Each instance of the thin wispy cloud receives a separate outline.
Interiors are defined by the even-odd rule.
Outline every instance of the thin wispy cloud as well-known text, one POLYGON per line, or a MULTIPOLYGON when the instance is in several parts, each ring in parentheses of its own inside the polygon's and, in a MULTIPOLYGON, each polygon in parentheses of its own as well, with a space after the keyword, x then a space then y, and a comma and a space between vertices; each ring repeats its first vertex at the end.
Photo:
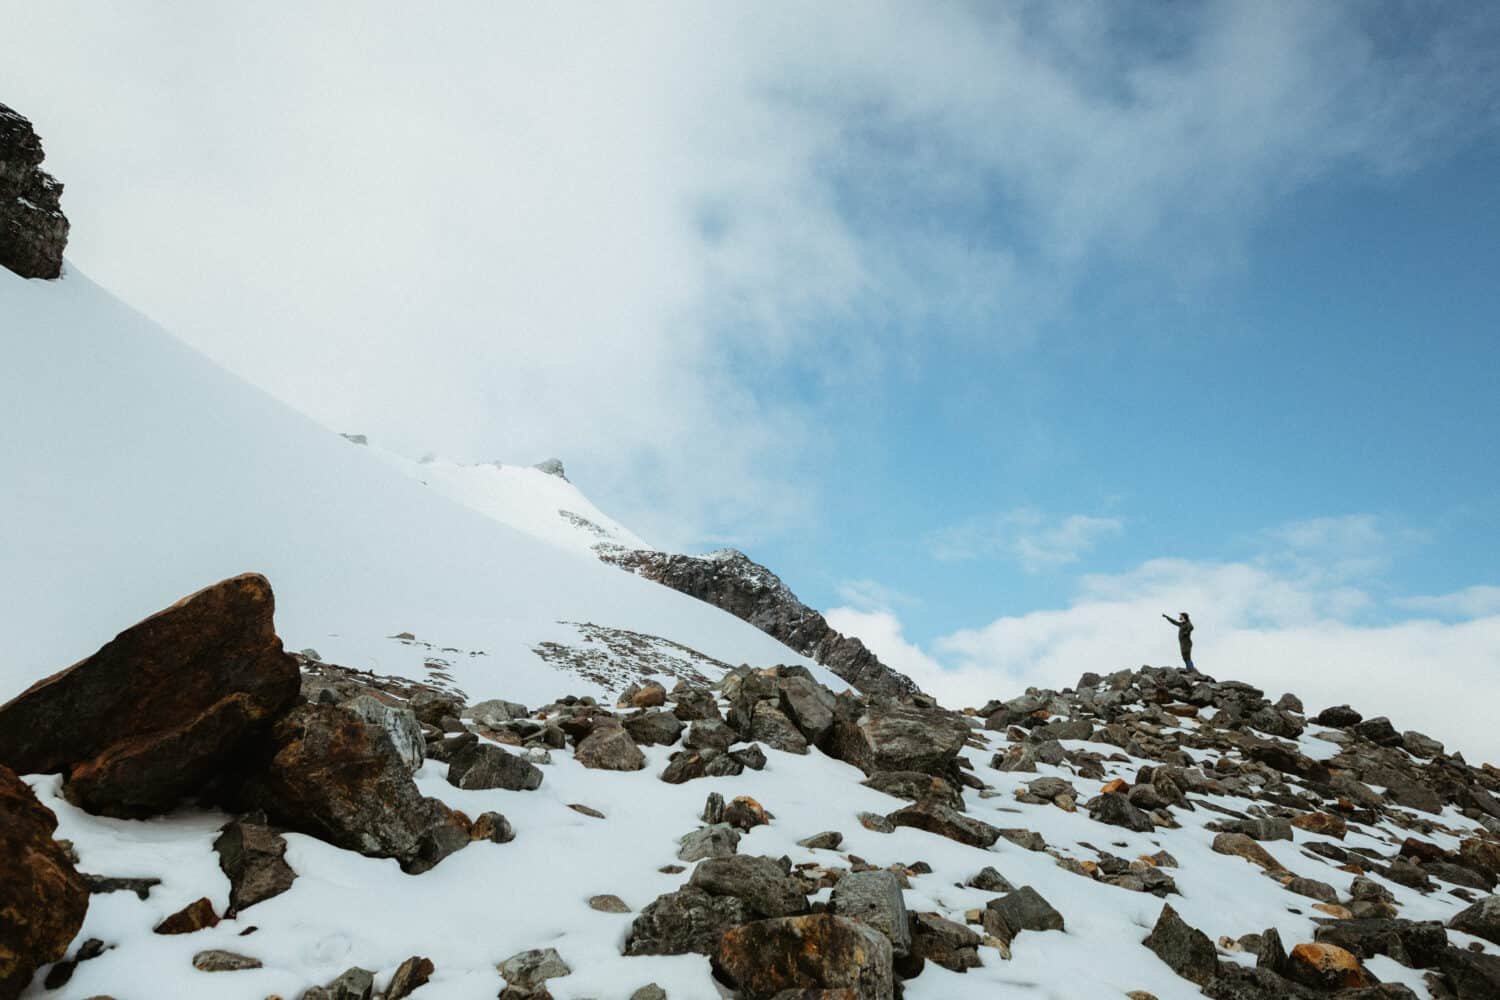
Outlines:
POLYGON ((989 558, 1013 559, 1025 572, 1034 573, 1054 569, 1076 563, 1102 541, 1124 531, 1121 519, 1080 514, 1050 514, 1028 506, 997 514, 971 519, 927 535, 926 542, 932 557, 942 561, 959 561, 989 558))

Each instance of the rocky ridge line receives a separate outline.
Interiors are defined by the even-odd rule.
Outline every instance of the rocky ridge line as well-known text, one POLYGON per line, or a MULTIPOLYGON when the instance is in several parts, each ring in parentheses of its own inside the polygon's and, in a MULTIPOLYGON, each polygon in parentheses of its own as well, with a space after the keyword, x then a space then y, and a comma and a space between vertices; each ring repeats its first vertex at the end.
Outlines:
POLYGON ((25 278, 58 278, 69 231, 69 222, 59 207, 63 185, 39 167, 44 158, 42 145, 29 120, 4 104, 0 104, 0 265, 25 278))

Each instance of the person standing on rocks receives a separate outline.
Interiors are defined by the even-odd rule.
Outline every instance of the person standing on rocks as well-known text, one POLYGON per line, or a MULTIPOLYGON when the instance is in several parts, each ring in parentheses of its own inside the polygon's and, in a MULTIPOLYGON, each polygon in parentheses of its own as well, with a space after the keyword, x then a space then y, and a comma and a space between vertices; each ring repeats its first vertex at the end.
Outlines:
POLYGON ((1192 641, 1191 634, 1194 627, 1187 612, 1180 612, 1180 620, 1174 619, 1165 613, 1161 616, 1178 628, 1180 652, 1186 669, 1190 671, 1195 671, 1191 656, 1192 648, 1192 641))

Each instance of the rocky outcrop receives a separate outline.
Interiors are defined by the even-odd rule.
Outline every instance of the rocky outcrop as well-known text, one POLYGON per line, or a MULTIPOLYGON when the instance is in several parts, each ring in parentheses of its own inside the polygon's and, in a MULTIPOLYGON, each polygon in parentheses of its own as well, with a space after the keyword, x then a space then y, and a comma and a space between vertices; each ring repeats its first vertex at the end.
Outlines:
POLYGON ((754 921, 724 932, 714 957, 714 970, 750 1000, 770 1000, 786 990, 847 990, 862 1000, 890 1000, 894 990, 893 957, 890 940, 870 926, 828 913, 754 921))
POLYGON ((0 103, 0 265, 25 278, 54 278, 59 277, 70 226, 60 207, 63 185, 39 167, 44 158, 41 141, 27 118, 0 103))
POLYGON ((62 958, 81 926, 88 906, 89 889, 52 835, 57 825, 56 817, 10 769, 0 765, 0 1000, 13 1000, 27 987, 38 967, 62 958))
POLYGON ((645 550, 600 549, 600 558, 731 613, 829 669, 856 688, 867 693, 910 694, 918 689, 908 677, 886 666, 857 638, 844 636, 833 629, 822 615, 802 603, 776 575, 737 550, 727 549, 701 557, 645 550))
POLYGON ((41 681, 0 708, 0 761, 21 773, 67 771, 67 797, 88 810, 111 816, 140 817, 168 810, 181 797, 199 791, 260 734, 269 721, 297 699, 300 683, 296 661, 284 652, 273 626, 274 597, 266 578, 247 573, 205 588, 130 628, 80 663, 41 681))
POLYGON ((352 711, 338 706, 303 704, 278 721, 269 735, 266 759, 254 763, 241 793, 245 804, 263 810, 276 823, 369 856, 396 858, 407 872, 423 872, 469 842, 469 832, 440 800, 422 797, 392 742, 352 711))
POLYGON ((284 857, 287 845, 283 837, 265 823, 263 816, 235 820, 225 825, 213 845, 221 869, 231 883, 229 916, 257 903, 273 897, 289 889, 297 876, 284 857))

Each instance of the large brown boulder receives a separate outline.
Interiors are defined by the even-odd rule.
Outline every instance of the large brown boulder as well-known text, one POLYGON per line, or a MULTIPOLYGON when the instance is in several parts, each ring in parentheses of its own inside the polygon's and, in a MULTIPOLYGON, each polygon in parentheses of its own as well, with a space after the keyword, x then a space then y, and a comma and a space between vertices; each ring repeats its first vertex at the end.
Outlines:
POLYGON ((29 984, 38 967, 65 957, 66 950, 83 923, 89 900, 89 889, 53 837, 57 818, 11 770, 0 765, 0 1000, 14 1000, 29 984))
POLYGON ((877 930, 854 920, 825 913, 754 921, 726 931, 721 938, 714 959, 715 972, 738 988, 746 1000, 768 1000, 785 990, 850 988, 863 1000, 890 1000, 894 992, 893 954, 890 940, 877 930))
POLYGON ((214 584, 125 630, 90 657, 36 684, 0 708, 0 762, 21 773, 68 771, 69 798, 90 810, 116 816, 141 816, 167 809, 181 796, 196 791, 244 748, 246 740, 297 699, 301 680, 295 660, 284 652, 273 626, 274 599, 268 580, 257 574, 245 574, 214 584))
POLYGON ((241 792, 245 805, 263 810, 273 822, 368 856, 396 858, 407 872, 424 872, 470 841, 467 830, 440 800, 422 796, 389 738, 348 708, 328 705, 300 705, 280 719, 269 732, 266 758, 252 763, 241 792))

